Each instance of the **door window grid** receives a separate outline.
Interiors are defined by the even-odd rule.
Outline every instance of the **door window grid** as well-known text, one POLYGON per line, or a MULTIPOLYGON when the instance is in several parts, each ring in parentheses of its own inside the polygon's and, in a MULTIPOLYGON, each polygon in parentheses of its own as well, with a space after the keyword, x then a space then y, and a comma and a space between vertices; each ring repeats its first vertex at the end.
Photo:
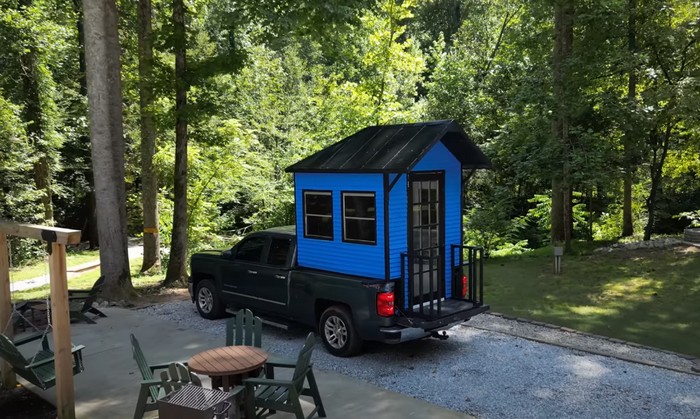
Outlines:
MULTIPOLYGON (((439 281, 439 272, 441 264, 440 256, 441 252, 440 223, 439 213, 440 209, 439 199, 440 195, 438 180, 421 180, 411 182, 412 194, 412 214, 413 248, 416 254, 431 259, 420 259, 413 262, 413 292, 419 293, 419 282, 423 282, 423 293, 429 293, 429 283, 433 281, 433 290, 437 290, 437 281, 439 281), (432 259, 432 273, 430 267, 432 259)), ((414 294, 414 299, 418 296, 414 294)))

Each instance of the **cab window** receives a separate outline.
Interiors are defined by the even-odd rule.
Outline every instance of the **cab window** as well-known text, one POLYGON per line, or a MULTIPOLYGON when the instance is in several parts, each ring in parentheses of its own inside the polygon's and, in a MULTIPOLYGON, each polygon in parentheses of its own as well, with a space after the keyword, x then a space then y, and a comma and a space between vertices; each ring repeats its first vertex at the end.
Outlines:
POLYGON ((252 237, 243 242, 238 248, 235 259, 244 261, 261 262, 262 255, 265 245, 266 238, 262 237, 252 237))

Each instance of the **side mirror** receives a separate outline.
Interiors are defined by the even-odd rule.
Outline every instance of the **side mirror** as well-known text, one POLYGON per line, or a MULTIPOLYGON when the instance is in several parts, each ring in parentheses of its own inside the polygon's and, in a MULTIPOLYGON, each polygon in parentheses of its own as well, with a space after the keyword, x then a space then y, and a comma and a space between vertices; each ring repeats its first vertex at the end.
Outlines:
POLYGON ((227 259, 231 259, 233 256, 232 249, 231 251, 230 249, 223 252, 222 253, 222 258, 227 259))

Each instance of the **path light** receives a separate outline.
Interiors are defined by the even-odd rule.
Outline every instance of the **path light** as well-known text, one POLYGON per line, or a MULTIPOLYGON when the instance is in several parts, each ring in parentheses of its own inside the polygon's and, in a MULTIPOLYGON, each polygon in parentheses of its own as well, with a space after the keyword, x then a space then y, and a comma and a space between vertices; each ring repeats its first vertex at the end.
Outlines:
POLYGON ((559 246, 555 246, 553 247, 554 257, 554 273, 558 275, 561 274, 561 261, 563 254, 563 247, 559 246))

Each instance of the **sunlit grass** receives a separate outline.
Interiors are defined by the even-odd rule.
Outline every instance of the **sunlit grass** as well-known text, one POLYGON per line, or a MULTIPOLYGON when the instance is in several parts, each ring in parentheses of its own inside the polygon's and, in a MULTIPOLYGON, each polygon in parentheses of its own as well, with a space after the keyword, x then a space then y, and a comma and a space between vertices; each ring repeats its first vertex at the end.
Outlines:
MULTIPOLYGON (((27 280, 43 276, 49 273, 48 263, 46 260, 42 260, 20 267, 13 267, 10 272, 10 282, 27 280)), ((99 259, 99 250, 72 250, 67 253, 66 259, 67 267, 70 268, 76 266, 95 260, 99 259)))
POLYGON ((700 252, 683 252, 677 248, 594 254, 588 253, 564 257, 562 275, 553 275, 551 252, 539 252, 520 257, 491 258, 485 265, 485 299, 493 311, 543 321, 576 329, 694 355, 700 356, 700 259, 700 252))
MULTIPOLYGON (((144 288, 158 284, 163 279, 161 275, 141 275, 139 272, 142 262, 142 258, 134 258, 130 260, 130 266, 132 278, 132 282, 135 288, 144 288)), ((68 289, 82 290, 90 290, 100 275, 100 270, 96 269, 68 280, 68 289)), ((48 284, 43 286, 23 291, 15 291, 12 296, 13 301, 20 301, 44 299, 50 294, 50 287, 48 284)))

